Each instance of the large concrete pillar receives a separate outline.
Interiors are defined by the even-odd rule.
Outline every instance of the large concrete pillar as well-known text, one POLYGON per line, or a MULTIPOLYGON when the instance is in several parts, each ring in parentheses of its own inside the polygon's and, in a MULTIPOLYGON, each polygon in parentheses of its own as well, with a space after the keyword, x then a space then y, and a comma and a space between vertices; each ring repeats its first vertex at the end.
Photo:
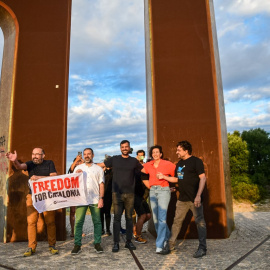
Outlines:
MULTIPOLYGON (((65 174, 66 154, 67 106, 68 88, 69 58, 71 7, 71 0, 1 0, 0 5, 0 23, 4 36, 4 49, 1 79, 0 100, 0 148, 1 152, 0 161, 0 241, 18 241, 27 240, 25 196, 27 192, 27 177, 24 173, 15 171, 3 156, 6 151, 17 151, 19 159, 23 162, 31 159, 31 152, 34 147, 43 147, 46 152, 46 159, 52 159, 55 163, 58 174, 65 174)), ((58 240, 65 240, 65 211, 60 209, 57 213, 57 234, 58 240)), ((42 234, 43 225, 41 220, 39 226, 39 234, 42 234)))
MULTIPOLYGON (((163 146, 165 155, 173 161, 178 160, 175 153, 177 141, 189 140, 194 148, 193 154, 203 159, 207 174, 207 186, 204 204, 209 238, 227 238, 233 229, 234 223, 230 182, 227 137, 221 76, 213 4, 213 0, 145 0, 146 63, 147 69, 148 138, 148 145, 159 144, 163 146)), ((194 221, 188 226, 190 218, 183 227, 180 236, 191 237, 197 237, 194 221)), ((168 224, 172 224, 174 214, 176 197, 169 207, 168 224)))

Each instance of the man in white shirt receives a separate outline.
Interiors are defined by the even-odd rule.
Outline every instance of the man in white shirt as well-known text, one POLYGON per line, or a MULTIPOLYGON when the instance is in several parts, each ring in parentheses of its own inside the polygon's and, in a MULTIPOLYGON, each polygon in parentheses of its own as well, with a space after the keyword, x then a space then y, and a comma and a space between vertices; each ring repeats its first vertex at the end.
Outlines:
POLYGON ((87 179, 86 186, 87 184, 87 199, 88 205, 84 206, 77 206, 76 209, 75 232, 74 247, 70 254, 74 255, 81 252, 81 248, 82 230, 84 222, 87 209, 89 208, 91 212, 92 219, 94 226, 94 243, 95 249, 97 253, 102 253, 103 249, 100 244, 101 242, 102 227, 100 217, 100 210, 103 206, 104 188, 104 172, 100 167, 93 163, 94 152, 91 148, 87 148, 83 150, 84 162, 86 163, 76 166, 75 173, 83 172, 84 175, 87 179))

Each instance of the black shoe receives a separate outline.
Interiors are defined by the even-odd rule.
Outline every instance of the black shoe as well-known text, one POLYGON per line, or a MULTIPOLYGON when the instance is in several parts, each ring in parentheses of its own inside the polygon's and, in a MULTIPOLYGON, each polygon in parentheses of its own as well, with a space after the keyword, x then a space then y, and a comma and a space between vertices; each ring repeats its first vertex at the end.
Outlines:
POLYGON ((102 253, 103 252, 103 248, 101 247, 100 243, 98 243, 94 245, 95 251, 98 253, 102 253))
POLYGON ((106 233, 107 236, 111 236, 112 234, 110 230, 107 230, 106 233))
POLYGON ((72 251, 71 252, 72 255, 76 255, 80 253, 81 251, 81 247, 79 245, 75 245, 72 251))
POLYGON ((170 253, 170 249, 166 249, 164 248, 160 251, 155 253, 162 255, 168 255, 170 253))
POLYGON ((131 241, 127 241, 125 245, 125 248, 131 250, 136 250, 136 247, 131 241))
POLYGON ((119 243, 117 242, 115 242, 112 249, 112 252, 118 252, 119 250, 119 243))
POLYGON ((103 229, 102 231, 102 235, 105 235, 105 231, 103 229))
POLYGON ((200 258, 206 255, 206 251, 202 249, 198 249, 194 254, 193 257, 196 258, 200 258))

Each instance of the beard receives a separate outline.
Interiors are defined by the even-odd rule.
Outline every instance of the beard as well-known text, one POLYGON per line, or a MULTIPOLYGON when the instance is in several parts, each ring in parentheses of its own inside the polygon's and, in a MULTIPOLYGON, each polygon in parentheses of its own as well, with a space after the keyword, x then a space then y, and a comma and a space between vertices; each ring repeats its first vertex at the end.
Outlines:
POLYGON ((85 163, 92 163, 92 159, 88 158, 86 158, 84 159, 85 163))
POLYGON ((38 165, 36 164, 40 164, 44 161, 42 159, 38 159, 36 158, 32 160, 34 164, 38 165))

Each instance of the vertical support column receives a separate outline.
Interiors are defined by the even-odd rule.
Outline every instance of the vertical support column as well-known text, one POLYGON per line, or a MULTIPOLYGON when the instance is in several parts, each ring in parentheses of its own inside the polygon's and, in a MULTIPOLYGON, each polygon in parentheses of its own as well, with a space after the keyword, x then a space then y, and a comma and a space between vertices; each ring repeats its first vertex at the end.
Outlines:
MULTIPOLYGON (((147 89, 147 98, 148 106, 152 106, 152 111, 148 116, 148 128, 149 134, 148 145, 159 144, 163 146, 165 155, 173 161, 178 160, 175 153, 177 141, 189 140, 194 148, 193 154, 202 158, 205 165, 207 177, 207 189, 204 195, 204 206, 209 238, 225 238, 229 236, 234 226, 231 191, 230 185, 227 136, 221 76, 214 16, 213 1, 209 0, 200 1, 196 0, 166 0, 145 0, 146 45, 147 89)), ((180 236, 197 237, 193 220, 188 227, 184 225, 180 236)), ((171 226, 174 217, 175 201, 169 207, 168 222, 171 226)))
POLYGON ((9 164, 5 156, 6 151, 10 148, 10 135, 11 133, 10 126, 12 118, 12 111, 14 88, 14 76, 16 65, 17 46, 19 27, 14 13, 5 5, 0 4, 0 26, 3 32, 4 40, 3 56, 1 73, 0 96, 0 241, 6 241, 7 221, 6 217, 7 215, 7 190, 8 184, 7 180, 8 176, 8 170, 9 164))
MULTIPOLYGON (((17 48, 16 65, 8 75, 12 77, 13 83, 13 93, 10 101, 12 105, 4 115, 10 119, 8 123, 9 131, 6 140, 8 144, 5 151, 17 151, 19 159, 23 162, 31 159, 31 150, 36 147, 42 147, 46 153, 46 159, 50 159, 55 162, 57 174, 65 174, 66 158, 67 103, 68 98, 69 53, 70 41, 71 7, 71 0, 48 0, 44 1, 30 0, 1 0, 0 7, 11 10, 18 23, 20 30, 16 44, 17 48)), ((16 172, 9 163, 9 173, 4 180, 5 185, 0 187, 0 201, 2 193, 8 193, 1 209, 6 209, 4 217, 6 224, 6 231, 0 223, 0 231, 4 232, 0 241, 18 241, 27 240, 26 226, 25 189, 27 178, 25 174, 16 172)), ((57 240, 64 240, 66 236, 65 223, 65 209, 56 211, 57 240)), ((3 24, 9 24, 8 20, 0 14, 3 24)), ((40 236, 42 235, 43 223, 38 224, 40 236)), ((6 102, 2 97, 7 93, 1 89, 1 102, 6 102)), ((8 71, 3 64, 2 75, 8 71)), ((5 35, 5 46, 9 39, 5 35)), ((1 123, 7 120, 0 118, 1 123)))

